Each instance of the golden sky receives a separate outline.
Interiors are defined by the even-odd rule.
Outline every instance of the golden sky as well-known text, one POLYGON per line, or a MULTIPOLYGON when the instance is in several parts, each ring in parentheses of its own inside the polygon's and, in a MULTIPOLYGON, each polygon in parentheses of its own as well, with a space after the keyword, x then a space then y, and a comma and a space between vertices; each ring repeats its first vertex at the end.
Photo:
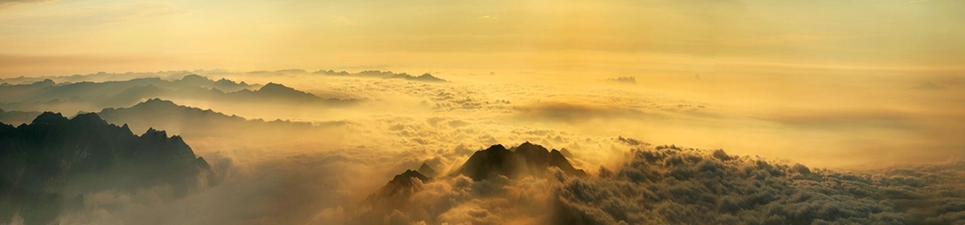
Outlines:
POLYGON ((376 0, 172 1, 64 0, 0 0, 0 115, 20 115, 52 110, 69 117, 79 112, 99 112, 109 123, 122 124, 136 133, 156 129, 178 136, 225 178, 223 183, 198 186, 200 192, 175 201, 175 190, 165 186, 142 191, 84 193, 82 210, 74 210, 78 197, 65 191, 71 205, 56 220, 64 224, 199 224, 358 224, 358 218, 401 222, 499 224, 555 224, 548 220, 589 208, 634 223, 674 223, 669 219, 731 219, 705 223, 749 223, 777 218, 800 224, 800 212, 816 211, 842 223, 893 222, 959 224, 965 199, 961 194, 965 146, 965 0, 638 0, 570 1, 526 0, 376 0), (495 144, 517 146, 527 141, 562 151, 573 165, 595 176, 587 180, 552 177, 474 181, 459 175, 419 183, 410 205, 401 204, 389 215, 372 214, 359 204, 401 172, 431 164, 439 172, 455 174, 476 152, 495 144), (418 76, 427 72, 447 82, 428 82, 403 75, 388 77, 313 73, 319 69, 357 71, 377 69, 418 76), (193 84, 207 78, 232 90, 193 84), (604 198, 572 201, 573 192, 604 198), (659 161, 650 160, 650 150, 659 150, 659 161))
POLYGON ((5 0, 0 2, 0 71, 1 77, 107 72, 209 69, 245 70, 363 68, 382 67, 414 70, 448 68, 488 70, 552 69, 662 71, 712 69, 720 64, 756 68, 827 68, 853 70, 962 71, 961 61, 965 53, 965 25, 965 2, 944 0, 768 1, 676 1, 654 0, 632 1, 406 1, 140 1, 66 0, 55 1, 5 0))

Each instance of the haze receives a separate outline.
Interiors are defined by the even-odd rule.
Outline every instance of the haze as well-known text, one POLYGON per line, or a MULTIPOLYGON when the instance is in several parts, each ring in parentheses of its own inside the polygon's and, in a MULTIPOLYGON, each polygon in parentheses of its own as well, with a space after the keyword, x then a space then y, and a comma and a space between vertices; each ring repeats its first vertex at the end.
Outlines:
MULTIPOLYGON (((782 215, 782 223, 831 223, 939 224, 965 221, 965 197, 959 194, 965 144, 965 74, 965 2, 948 0, 820 1, 432 1, 198 1, 0 0, 0 122, 11 125, 0 144, 43 140, 19 124, 45 124, 41 112, 51 111, 72 119, 90 113, 139 135, 152 128, 178 136, 206 163, 200 173, 211 180, 181 188, 178 183, 134 189, 81 189, 94 175, 66 179, 62 192, 43 190, 81 202, 50 214, 25 214, 11 193, 19 193, 21 174, 0 182, 0 223, 123 224, 535 224, 701 223, 740 224, 775 221, 767 215, 782 215), (500 143, 515 154, 529 142, 564 155, 566 163, 524 172, 508 169, 489 179, 469 179, 467 161, 500 143), (692 178, 694 183, 721 182, 731 187, 794 189, 760 204, 727 191, 710 193, 709 189, 676 191, 692 178), (801 195, 818 196, 804 203, 839 207, 860 213, 805 215, 792 211, 801 195), (780 173, 780 186, 754 186, 746 179, 770 179, 780 173), (676 170, 705 171, 709 165, 718 176, 680 175, 676 170), (438 175, 408 173, 424 164, 438 175), (650 182, 643 185, 635 175, 639 169, 650 182), (589 174, 574 176, 568 164, 589 174), (704 194, 712 196, 697 201, 686 197, 704 194)), ((528 158, 507 168, 529 168, 543 161, 528 158)))

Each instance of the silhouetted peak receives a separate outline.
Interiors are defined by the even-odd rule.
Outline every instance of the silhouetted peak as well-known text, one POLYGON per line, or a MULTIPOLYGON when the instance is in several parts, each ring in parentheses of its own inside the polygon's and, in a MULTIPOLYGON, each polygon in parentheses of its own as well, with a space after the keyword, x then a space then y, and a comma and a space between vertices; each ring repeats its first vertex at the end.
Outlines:
POLYGON ((153 91, 151 92, 157 91, 161 91, 161 88, 153 84, 148 84, 148 85, 137 87, 130 88, 133 89, 142 91, 153 91))
POLYGON ((544 147, 539 145, 535 145, 529 142, 525 142, 515 148, 515 153, 524 156, 525 159, 530 161, 537 160, 543 160, 548 158, 549 151, 544 147))
MULTIPOLYGON (((189 146, 179 137, 166 138, 166 132, 149 129, 141 138, 129 132, 127 125, 120 127, 109 124, 93 113, 81 113, 68 120, 59 113, 45 112, 35 118, 32 124, 16 127, 0 126, 0 158, 3 162, 0 171, 0 196, 4 196, 2 212, 21 212, 36 220, 25 224, 49 224, 42 218, 56 218, 59 210, 77 208, 83 204, 75 204, 60 194, 73 193, 98 193, 109 190, 130 191, 162 185, 171 188, 176 193, 186 193, 199 180, 198 174, 205 171, 205 162, 197 158, 189 146), (30 189, 50 193, 42 196, 9 191, 30 189), (37 211, 32 205, 38 204, 55 211, 37 211), (13 196, 20 201, 7 201, 6 196, 13 196), (51 201, 47 196, 55 197, 61 200, 51 201), (73 186, 74 182, 85 184, 73 186)), ((75 196, 74 203, 82 203, 84 198, 75 196)))
POLYGON ((56 84, 57 83, 50 79, 43 79, 45 80, 33 83, 33 85, 46 86, 52 86, 56 84))
POLYGON ((206 77, 195 74, 190 74, 183 77, 182 77, 181 81, 190 82, 207 82, 212 81, 206 77))
POLYGON ((70 121, 75 123, 87 125, 104 125, 108 124, 107 122, 102 119, 95 113, 83 113, 75 116, 74 118, 70 119, 70 121))
POLYGON ((416 178, 424 182, 424 181, 428 181, 428 177, 415 170, 407 170, 403 173, 395 176, 394 180, 401 179, 405 180, 409 180, 412 178, 416 178))
POLYGON ((631 84, 635 84, 636 82, 636 81, 635 77, 629 76, 625 76, 627 77, 623 77, 611 78, 607 79, 608 81, 615 82, 631 84))
POLYGON ((549 154, 550 154, 551 157, 557 157, 557 156, 561 157, 566 158, 561 152, 561 151, 554 149, 552 150, 551 150, 549 154))
POLYGON ((495 144, 497 145, 493 145, 485 150, 486 151, 490 151, 490 150, 494 151, 501 150, 505 151, 507 150, 504 146, 500 144, 495 144))
POLYGON ((557 167, 568 175, 577 176, 586 176, 584 171, 575 169, 561 152, 556 150, 550 151, 542 146, 526 142, 512 149, 512 151, 506 149, 501 145, 494 145, 486 150, 478 151, 471 156, 459 169, 456 173, 468 176, 474 180, 482 180, 492 176, 500 175, 512 178, 524 175, 533 175, 538 176, 545 175, 546 169, 550 167, 557 167))
POLYGON ((265 85, 258 90, 261 91, 267 91, 271 92, 284 91, 298 91, 293 88, 288 87, 281 84, 270 82, 265 85))
POLYGON ((127 132, 128 133, 133 134, 133 131, 132 131, 127 123, 124 123, 121 128, 123 130, 127 132))
POLYGON ((411 77, 411 80, 415 80, 431 82, 442 82, 446 81, 446 80, 436 77, 428 73, 425 73, 421 75, 416 77, 411 77))
POLYGON ((150 127, 145 133, 140 136, 145 137, 162 137, 167 138, 167 136, 166 131, 161 130, 157 130, 152 127, 150 127))
POLYGON ((65 122, 70 121, 60 113, 56 113, 47 111, 48 112, 44 112, 35 118, 32 122, 32 124, 49 125, 67 123, 65 122))
POLYGON ((418 168, 417 172, 427 176, 433 177, 438 175, 437 171, 432 168, 432 167, 425 163, 424 163, 418 168))
POLYGON ((222 78, 215 82, 214 81, 214 85, 223 88, 231 88, 232 91, 236 88, 243 88, 249 85, 245 84, 247 83, 241 82, 240 84, 234 81, 226 79, 227 78, 222 78))
POLYGON ((201 168, 206 170, 210 170, 211 168, 209 163, 202 157, 198 157, 195 162, 196 165, 201 168))
POLYGON ((369 77, 373 78, 394 79, 403 79, 416 81, 431 82, 444 82, 445 80, 439 78, 432 75, 428 73, 423 74, 419 76, 415 76, 405 73, 394 73, 391 71, 369 70, 362 71, 354 74, 343 71, 339 72, 335 72, 334 70, 321 70, 314 73, 319 74, 323 74, 337 76, 348 76, 369 77))
POLYGON ((386 185, 382 187, 379 194, 382 198, 394 196, 400 193, 406 192, 411 190, 416 187, 415 184, 414 179, 417 179, 422 182, 427 182, 431 179, 417 171, 411 170, 406 170, 406 171, 393 177, 386 185))
POLYGON ((397 203, 401 201, 406 201, 410 194, 415 191, 420 187, 415 184, 417 179, 423 183, 428 182, 432 179, 416 171, 412 170, 406 170, 406 171, 393 177, 393 179, 388 182, 375 193, 367 197, 362 204, 376 205, 393 202, 397 203))
POLYGON ((565 148, 560 149, 559 151, 561 154, 562 155, 568 158, 569 158, 573 157, 572 153, 568 150, 565 148))
POLYGON ((522 150, 527 151, 534 150, 532 151, 538 150, 547 151, 545 148, 539 145, 536 145, 531 143, 527 141, 528 142, 525 142, 516 147, 516 151, 522 150))
POLYGON ((168 107, 177 107, 177 106, 174 102, 167 100, 163 100, 159 98, 153 98, 145 101, 136 105, 131 108, 143 108, 147 107, 147 108, 168 107))

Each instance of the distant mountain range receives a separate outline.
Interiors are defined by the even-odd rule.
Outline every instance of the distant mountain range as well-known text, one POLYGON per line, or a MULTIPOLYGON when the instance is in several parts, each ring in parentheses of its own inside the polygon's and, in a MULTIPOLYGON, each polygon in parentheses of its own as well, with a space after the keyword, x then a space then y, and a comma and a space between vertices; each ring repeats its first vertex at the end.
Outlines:
POLYGON ((249 120, 238 116, 231 116, 210 110, 205 110, 198 108, 178 105, 171 101, 158 99, 151 99, 127 108, 105 108, 97 114, 111 123, 129 123, 134 130, 141 130, 150 127, 160 127, 187 136, 207 136, 242 137, 250 135, 262 135, 279 131, 287 132, 294 131, 304 131, 315 126, 311 123, 305 122, 249 120))
POLYGON ((269 83, 263 86, 240 83, 225 79, 215 81, 192 73, 178 80, 163 80, 159 78, 143 78, 124 81, 64 83, 60 84, 47 80, 30 84, 0 86, 0 108, 8 110, 33 111, 46 111, 51 110, 63 112, 92 111, 112 107, 126 107, 151 98, 179 99, 205 101, 217 104, 256 104, 289 105, 293 104, 335 106, 350 104, 357 101, 332 98, 326 99, 276 83, 269 83))
POLYGON ((229 92, 258 87, 244 82, 238 83, 225 79, 216 81, 197 75, 192 74, 185 76, 178 80, 165 80, 158 78, 142 78, 123 81, 94 82, 58 83, 48 79, 30 84, 10 85, 0 85, 0 102, 48 102, 56 99, 63 101, 73 98, 85 98, 98 97, 104 99, 109 99, 121 93, 131 93, 133 88, 143 88, 148 87, 159 90, 165 89, 170 90, 178 90, 188 88, 212 88, 229 92))
POLYGON ((402 79, 414 81, 427 82, 446 82, 446 80, 436 77, 428 73, 417 76, 410 75, 406 73, 394 73, 390 71, 369 70, 363 71, 356 73, 350 73, 345 71, 341 71, 337 72, 333 70, 320 70, 314 73, 319 74, 331 76, 361 77, 368 78, 396 79, 402 79))
MULTIPOLYGON (((231 137, 239 135, 244 136, 261 135, 278 132, 294 132, 299 133, 309 131, 314 127, 330 125, 338 125, 342 122, 323 123, 318 125, 308 122, 303 122, 276 120, 268 121, 257 119, 247 119, 242 117, 194 107, 179 105, 171 101, 154 98, 136 104, 130 107, 106 108, 96 113, 102 118, 110 123, 119 124, 128 124, 132 130, 143 131, 149 128, 158 128, 182 135, 191 137, 210 136, 231 137), (250 132, 254 130, 260 131, 256 133, 250 132)), ((17 125, 30 122, 42 112, 34 111, 6 111, 0 108, 0 123, 17 125)))
POLYGON ((178 136, 167 137, 166 132, 151 129, 139 136, 134 134, 127 125, 120 126, 109 124, 94 113, 81 114, 69 119, 58 113, 45 112, 36 117, 31 123, 16 127, 0 123, 0 204, 0 221, 10 221, 14 214, 19 214, 27 224, 46 224, 52 221, 63 211, 83 206, 84 199, 83 194, 112 190, 117 191, 131 191, 161 185, 171 186, 176 196, 185 196, 191 188, 196 187, 200 175, 204 173, 211 174, 207 183, 218 183, 208 163, 202 158, 196 156, 190 147, 178 136))
POLYGON ((13 125, 17 125, 25 123, 29 123, 36 117, 41 114, 41 112, 33 111, 6 111, 0 108, 0 123, 4 123, 13 125))

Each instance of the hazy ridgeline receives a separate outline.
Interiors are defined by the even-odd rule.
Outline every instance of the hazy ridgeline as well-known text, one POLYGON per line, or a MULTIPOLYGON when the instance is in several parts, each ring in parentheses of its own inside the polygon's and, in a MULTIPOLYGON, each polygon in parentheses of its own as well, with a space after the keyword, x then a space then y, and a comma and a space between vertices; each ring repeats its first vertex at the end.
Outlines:
MULTIPOLYGON (((782 88, 782 83, 745 77, 691 76, 666 80, 633 75, 553 80, 547 75, 433 73, 421 76, 379 71, 346 72, 286 70, 249 72, 202 71, 7 79, 0 89, 0 127, 2 173, 0 218, 14 223, 115 224, 667 224, 953 224, 965 222, 965 164, 960 160, 962 141, 955 136, 962 124, 944 122, 961 118, 962 108, 940 106, 961 101, 955 80, 933 83, 897 79, 867 86, 893 88, 849 95, 855 86, 838 88, 818 85, 808 88, 786 88, 785 96, 767 96, 754 92, 782 88), (640 140, 713 149, 705 150, 650 144, 640 140), (813 99, 800 99, 796 93, 820 91, 813 99), (719 87, 736 81, 742 90, 719 87)), ((797 83, 814 84, 820 80, 802 80, 797 83)))

